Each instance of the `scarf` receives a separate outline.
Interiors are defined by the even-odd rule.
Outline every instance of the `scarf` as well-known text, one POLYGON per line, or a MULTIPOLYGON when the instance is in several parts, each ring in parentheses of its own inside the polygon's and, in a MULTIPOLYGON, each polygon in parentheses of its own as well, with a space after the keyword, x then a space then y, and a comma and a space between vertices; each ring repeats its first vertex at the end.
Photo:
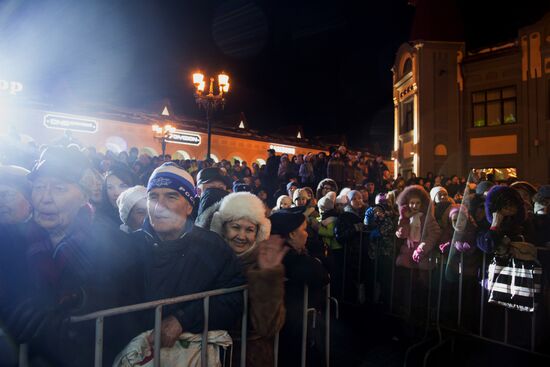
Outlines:
POLYGON ((410 217, 410 230, 408 239, 413 242, 420 242, 421 238, 421 219, 423 215, 423 213, 417 213, 410 217))

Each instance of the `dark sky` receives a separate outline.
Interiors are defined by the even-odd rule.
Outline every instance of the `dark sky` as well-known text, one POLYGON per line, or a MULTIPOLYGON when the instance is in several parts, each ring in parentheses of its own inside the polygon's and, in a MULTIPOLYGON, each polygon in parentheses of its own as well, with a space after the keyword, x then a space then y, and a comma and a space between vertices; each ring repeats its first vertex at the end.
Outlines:
POLYGON ((231 76, 232 87, 224 117, 244 112, 251 127, 268 131, 280 126, 299 124, 304 126, 306 136, 337 134, 346 134, 353 145, 374 148, 373 134, 382 134, 390 142, 392 133, 391 68, 397 48, 414 34, 462 35, 471 49, 514 38, 519 27, 539 20, 550 2, 530 0, 514 2, 461 0, 455 8, 450 0, 416 0, 417 8, 410 6, 407 0, 362 1, 216 0, 107 0, 85 1, 51 0, 36 1, 2 0, 0 4, 0 79, 24 80, 29 95, 37 95, 60 106, 92 101, 153 111, 164 98, 169 99, 176 113, 197 118, 204 117, 194 103, 190 74, 198 68, 213 76, 223 69, 231 76))

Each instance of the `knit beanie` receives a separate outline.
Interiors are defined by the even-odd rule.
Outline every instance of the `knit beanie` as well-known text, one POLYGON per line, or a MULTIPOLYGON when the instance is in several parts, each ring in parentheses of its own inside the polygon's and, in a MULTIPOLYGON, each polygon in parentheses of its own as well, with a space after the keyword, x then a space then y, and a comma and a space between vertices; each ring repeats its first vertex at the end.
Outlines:
POLYGON ((329 192, 329 193, 320 199, 319 199, 318 203, 318 207, 321 213, 327 212, 328 211, 334 209, 336 196, 336 193, 332 192, 329 192))
POLYGON ((242 219, 248 220, 258 226, 258 230, 256 238, 256 244, 269 238, 271 227, 271 223, 266 217, 266 210, 264 204, 258 197, 251 193, 247 192, 238 192, 229 194, 222 199, 219 210, 214 213, 210 226, 210 230, 222 235, 223 231, 223 226, 226 222, 242 219))
POLYGON ((482 195, 486 192, 489 191, 490 188, 494 186, 494 183, 490 181, 482 181, 478 183, 476 187, 476 194, 481 195, 482 195))
POLYGON ((305 222, 306 218, 303 213, 291 210, 281 209, 272 214, 269 218, 271 225, 271 234, 276 234, 286 236, 301 226, 305 222))
POLYGON ((167 188, 175 190, 183 196, 189 203, 193 204, 194 198, 196 194, 194 187, 194 180, 188 172, 173 162, 166 162, 152 172, 151 176, 149 179, 147 187, 147 192, 148 192, 155 188, 167 188))
POLYGON ((129 188, 120 194, 116 201, 117 206, 119 210, 119 214, 121 221, 125 224, 127 224, 127 220, 130 213, 133 207, 141 200, 147 198, 147 189, 143 186, 138 185, 133 187, 129 188))
POLYGON ((347 205, 349 202, 347 195, 351 190, 350 188, 343 188, 340 193, 337 197, 336 199, 336 203, 339 204, 347 205))

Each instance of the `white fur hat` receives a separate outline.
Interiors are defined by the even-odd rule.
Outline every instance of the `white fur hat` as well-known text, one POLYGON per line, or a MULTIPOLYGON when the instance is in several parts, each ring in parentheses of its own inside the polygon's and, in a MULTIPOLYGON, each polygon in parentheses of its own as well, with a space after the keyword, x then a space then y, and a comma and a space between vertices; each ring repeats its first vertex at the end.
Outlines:
POLYGON ((210 227, 212 231, 222 235, 224 223, 234 220, 246 219, 258 225, 258 230, 256 238, 256 243, 266 240, 270 235, 271 227, 271 223, 266 216, 266 210, 262 201, 256 196, 248 192, 238 192, 229 194, 222 199, 219 210, 214 213, 210 227))
POLYGON ((318 207, 321 212, 325 212, 334 209, 335 204, 336 200, 336 193, 332 191, 328 193, 318 201, 318 207))

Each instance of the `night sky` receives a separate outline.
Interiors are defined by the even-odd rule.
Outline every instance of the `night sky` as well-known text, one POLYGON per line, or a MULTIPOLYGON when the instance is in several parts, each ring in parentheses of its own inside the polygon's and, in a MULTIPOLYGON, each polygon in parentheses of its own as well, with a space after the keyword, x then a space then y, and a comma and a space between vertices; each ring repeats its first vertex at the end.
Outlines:
POLYGON ((303 125, 306 136, 345 134, 352 145, 373 150, 389 151, 392 131, 391 68, 399 44, 417 36, 439 35, 443 37, 465 39, 470 50, 517 37, 517 28, 538 20, 549 8, 548 1, 525 0, 516 2, 465 0, 456 2, 443 0, 328 1, 206 0, 195 1, 171 0, 150 1, 138 0, 55 1, 3 0, 0 4, 0 79, 25 81, 27 95, 61 107, 91 102, 141 109, 152 113, 164 99, 169 100, 176 114, 203 119, 203 114, 195 105, 190 75, 199 68, 211 76, 224 69, 231 77, 231 90, 226 109, 218 118, 226 118, 244 112, 250 127, 268 132, 286 125, 303 125))

